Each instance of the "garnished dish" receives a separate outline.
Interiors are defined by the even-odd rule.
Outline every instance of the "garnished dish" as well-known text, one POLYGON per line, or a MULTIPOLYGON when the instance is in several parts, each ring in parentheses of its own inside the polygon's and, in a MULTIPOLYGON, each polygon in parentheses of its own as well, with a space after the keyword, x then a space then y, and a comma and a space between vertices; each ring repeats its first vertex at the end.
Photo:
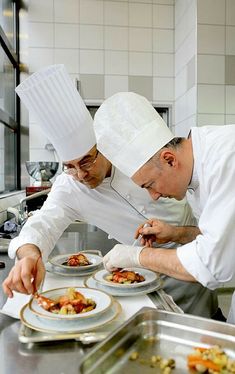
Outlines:
POLYGON ((44 296, 36 294, 35 297, 39 305, 44 309, 49 312, 56 314, 67 315, 71 315, 89 312, 96 308, 96 304, 94 300, 86 298, 83 294, 77 291, 73 288, 68 288, 66 294, 58 297, 55 299, 51 299, 44 296))
POLYGON ((107 275, 105 279, 110 282, 121 284, 130 284, 139 283, 145 281, 145 280, 144 276, 143 276, 137 272, 128 270, 115 270, 117 271, 113 271, 110 275, 107 275))
POLYGON ((68 257, 67 260, 62 263, 62 265, 66 266, 77 267, 82 266, 86 266, 91 265, 91 263, 85 255, 81 253, 77 253, 79 254, 75 254, 68 257))
POLYGON ((188 365, 189 369, 193 370, 192 372, 196 373, 215 374, 221 373, 222 374, 230 374, 235 373, 235 361, 229 358, 227 354, 218 346, 214 346, 210 348, 199 348, 201 347, 194 348, 194 353, 188 356, 188 365))

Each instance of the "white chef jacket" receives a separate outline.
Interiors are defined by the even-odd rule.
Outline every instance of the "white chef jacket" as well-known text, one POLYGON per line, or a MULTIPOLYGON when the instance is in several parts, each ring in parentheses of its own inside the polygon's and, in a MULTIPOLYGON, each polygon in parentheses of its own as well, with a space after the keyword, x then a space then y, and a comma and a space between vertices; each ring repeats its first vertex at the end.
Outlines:
POLYGON ((202 234, 197 236, 196 240, 182 246, 177 249, 177 253, 178 257, 185 269, 197 279, 203 285, 211 289, 217 288, 230 280, 233 276, 235 272, 235 243, 234 239, 235 225, 235 193, 234 189, 235 177, 235 125, 227 126, 210 126, 199 128, 193 128, 191 133, 194 161, 194 167, 192 181, 190 185, 190 190, 201 213, 198 225, 202 234))
MULTIPOLYGON (((139 187, 129 178, 113 167, 111 177, 107 178, 95 189, 90 189, 73 178, 64 173, 58 176, 42 208, 29 218, 23 227, 19 236, 11 241, 9 249, 9 256, 13 259, 18 248, 26 243, 32 243, 39 247, 45 261, 51 252, 60 236, 70 223, 76 220, 81 220, 98 227, 120 242, 129 245, 133 244, 136 228, 146 219, 156 217, 174 225, 195 225, 196 223, 189 206, 185 200, 179 201, 171 199, 160 199, 154 202, 147 191, 139 187)), ((212 316, 217 311, 217 295, 199 284, 180 281, 165 276, 165 292, 171 294, 177 304, 186 312, 208 317, 212 316)))

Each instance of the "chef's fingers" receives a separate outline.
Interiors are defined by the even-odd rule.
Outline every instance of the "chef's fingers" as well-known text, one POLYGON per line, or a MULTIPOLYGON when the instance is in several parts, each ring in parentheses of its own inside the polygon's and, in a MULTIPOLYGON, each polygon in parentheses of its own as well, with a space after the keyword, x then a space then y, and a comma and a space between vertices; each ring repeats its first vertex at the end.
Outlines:
POLYGON ((37 264, 37 272, 36 274, 34 283, 35 287, 35 291, 37 291, 41 284, 44 279, 45 275, 45 269, 42 259, 40 258, 37 264))
POLYGON ((3 290, 6 295, 10 298, 14 297, 13 296, 13 294, 10 284, 11 286, 11 274, 10 276, 11 272, 6 279, 4 281, 2 285, 3 290))
POLYGON ((143 228, 148 226, 151 225, 152 220, 148 220, 144 222, 140 225, 138 227, 135 232, 135 239, 137 239, 141 234, 142 236, 143 228))
POLYGON ((20 266, 15 266, 14 272, 13 273, 12 282, 14 286, 14 290, 21 293, 27 294, 31 294, 33 291, 32 279, 33 275, 32 271, 33 269, 30 265, 30 264, 24 262, 20 264, 18 265, 20 266))

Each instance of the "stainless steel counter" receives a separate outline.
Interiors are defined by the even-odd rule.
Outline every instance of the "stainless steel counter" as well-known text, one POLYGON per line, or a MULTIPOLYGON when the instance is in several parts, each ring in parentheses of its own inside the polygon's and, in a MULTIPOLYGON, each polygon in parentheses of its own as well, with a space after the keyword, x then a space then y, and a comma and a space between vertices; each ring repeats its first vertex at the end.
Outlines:
MULTIPOLYGON (((18 341, 18 332, 20 325, 19 321, 7 316, 0 314, 0 374, 32 374, 73 374, 78 373, 79 362, 84 355, 90 348, 91 346, 84 347, 81 343, 75 341, 44 343, 31 345, 23 344, 18 341)), ((1 285, 13 264, 6 254, 0 254, 0 261, 4 261, 6 265, 5 269, 0 269, 0 273, 1 285)), ((0 309, 6 301, 6 299, 1 287, 0 294, 0 309)))

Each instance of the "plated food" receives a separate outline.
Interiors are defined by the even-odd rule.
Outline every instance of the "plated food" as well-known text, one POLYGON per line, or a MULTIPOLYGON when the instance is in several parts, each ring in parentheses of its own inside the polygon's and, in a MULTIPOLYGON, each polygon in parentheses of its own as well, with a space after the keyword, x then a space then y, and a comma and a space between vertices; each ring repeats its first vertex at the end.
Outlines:
POLYGON ((62 263, 62 265, 75 267, 82 266, 86 266, 91 265, 91 263, 85 255, 81 253, 77 253, 79 254, 70 255, 67 259, 67 260, 62 263))
POLYGON ((126 289, 141 287, 149 285, 154 282, 159 278, 157 273, 143 268, 127 268, 120 271, 115 272, 111 273, 106 270, 101 270, 96 272, 93 276, 95 280, 103 286, 119 288, 121 289, 128 288, 126 289))
POLYGON ((194 373, 217 374, 219 373, 224 374, 230 374, 235 373, 235 361, 229 358, 227 354, 218 346, 213 346, 209 348, 202 348, 200 347, 194 348, 194 353, 188 356, 187 361, 188 359, 188 365, 189 369, 194 370, 194 373))
POLYGON ((84 287, 78 287, 70 288, 64 287, 46 291, 31 299, 29 303, 29 308, 33 313, 42 318, 52 320, 61 320, 69 321, 87 318, 95 317, 98 315, 103 313, 111 307, 113 300, 111 296, 102 291, 94 289, 88 289, 84 287))
POLYGON ((121 284, 130 284, 139 283, 145 281, 145 280, 144 276, 134 271, 122 269, 114 271, 113 270, 111 274, 106 276, 106 280, 110 282, 121 284))
POLYGON ((63 275, 76 275, 80 273, 91 272, 95 270, 102 264, 103 260, 101 256, 96 254, 85 252, 86 253, 81 252, 77 253, 71 253, 59 255, 53 257, 48 260, 52 266, 52 270, 63 275))
POLYGON ((64 315, 84 313, 88 312, 96 308, 96 304, 94 300, 86 298, 83 294, 77 291, 73 288, 68 288, 65 295, 60 296, 54 299, 48 298, 42 295, 37 295, 35 296, 39 305, 40 306, 49 312, 56 314, 60 314, 64 315))

